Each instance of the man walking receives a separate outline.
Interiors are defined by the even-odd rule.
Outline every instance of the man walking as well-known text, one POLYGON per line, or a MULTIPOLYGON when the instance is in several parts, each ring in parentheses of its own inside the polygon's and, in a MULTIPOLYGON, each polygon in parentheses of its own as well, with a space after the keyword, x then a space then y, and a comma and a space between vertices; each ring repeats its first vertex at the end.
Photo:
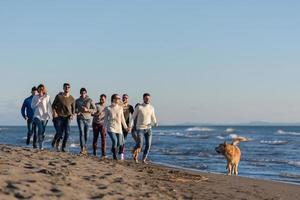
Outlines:
MULTIPOLYGON (((129 96, 126 94, 125 93, 122 97, 123 105, 123 111, 125 120, 128 127, 129 127, 130 123, 130 118, 134 111, 134 110, 133 106, 129 104, 129 96)), ((124 160, 125 149, 125 145, 128 133, 124 126, 122 126, 124 139, 124 144, 120 147, 119 152, 122 161, 123 160, 124 160)))
POLYGON ((64 83, 63 88, 64 92, 57 95, 52 105, 53 111, 53 118, 57 118, 57 123, 56 125, 58 129, 58 133, 54 136, 56 150, 58 150, 58 147, 61 139, 63 138, 63 140, 61 150, 63 152, 65 152, 65 150, 68 139, 70 132, 70 123, 75 113, 75 99, 70 95, 71 88, 69 83, 64 83))
POLYGON ((36 87, 32 87, 31 92, 31 96, 30 96, 24 100, 21 110, 21 113, 24 119, 26 120, 27 124, 27 137, 26 144, 29 145, 32 136, 33 134, 33 148, 37 148, 36 142, 37 140, 36 129, 36 125, 33 121, 34 114, 34 110, 31 106, 32 100, 35 95, 37 95, 37 89, 36 87))
POLYGON ((136 108, 133 114, 131 121, 131 128, 133 125, 135 120, 136 120, 137 140, 136 146, 134 147, 133 154, 133 158, 137 164, 138 162, 138 155, 141 150, 143 146, 143 141, 145 138, 145 146, 143 154, 143 163, 147 164, 147 157, 149 153, 152 141, 152 126, 157 126, 157 122, 153 106, 151 104, 150 106, 151 97, 149 93, 144 93, 143 98, 144 103, 136 108))
POLYGON ((102 158, 105 159, 106 157, 106 133, 103 129, 105 114, 106 102, 106 98, 107 98, 105 94, 101 94, 99 103, 97 103, 95 104, 96 108, 96 112, 93 115, 94 119, 93 117, 93 154, 95 156, 97 156, 97 146, 99 135, 100 133, 101 137, 101 148, 102 158))
POLYGON ((80 93, 80 97, 76 100, 75 111, 77 115, 77 121, 79 129, 79 133, 80 145, 81 149, 80 154, 86 156, 88 155, 87 147, 87 143, 90 126, 91 122, 92 116, 95 110, 95 106, 91 98, 87 95, 87 91, 85 88, 81 88, 80 93))

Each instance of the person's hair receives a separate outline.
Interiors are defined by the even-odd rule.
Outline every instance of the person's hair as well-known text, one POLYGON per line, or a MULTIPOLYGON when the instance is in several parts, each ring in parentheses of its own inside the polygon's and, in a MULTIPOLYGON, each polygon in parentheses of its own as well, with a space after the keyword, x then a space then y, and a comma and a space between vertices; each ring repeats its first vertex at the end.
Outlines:
POLYGON ((66 86, 70 86, 70 84, 68 83, 64 83, 63 86, 64 89, 66 86))
POLYGON ((143 99, 144 98, 148 96, 150 97, 151 95, 148 93, 144 93, 143 95, 143 99))
POLYGON ((86 88, 81 88, 80 90, 80 94, 83 92, 87 92, 86 88))
POLYGON ((127 94, 123 94, 123 97, 129 97, 129 95, 127 94))
POLYGON ((47 94, 47 88, 42 84, 40 84, 37 88, 38 91, 41 89, 44 94, 47 94))
POLYGON ((100 97, 101 98, 105 97, 104 98, 106 99, 107 98, 105 94, 101 94, 100 97))
POLYGON ((113 94, 111 97, 111 101, 112 103, 115 98, 116 100, 116 97, 120 95, 117 94, 113 94))
POLYGON ((37 91, 37 87, 35 86, 33 86, 31 90, 33 93, 33 91, 37 91))
POLYGON ((136 108, 142 104, 138 103, 135 105, 135 109, 136 108))

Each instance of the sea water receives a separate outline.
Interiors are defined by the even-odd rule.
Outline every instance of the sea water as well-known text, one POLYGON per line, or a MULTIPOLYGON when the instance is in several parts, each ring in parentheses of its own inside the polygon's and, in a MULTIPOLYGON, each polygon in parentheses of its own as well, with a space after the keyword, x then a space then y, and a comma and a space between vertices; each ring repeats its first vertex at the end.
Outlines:
MULTIPOLYGON (((222 173, 226 174, 226 162, 223 156, 215 153, 215 147, 224 141, 231 142, 233 138, 240 136, 248 138, 252 140, 248 142, 243 142, 239 144, 242 154, 239 170, 240 176, 279 181, 297 184, 300 184, 300 127, 258 126, 223 126, 203 127, 199 126, 195 127, 191 126, 163 126, 153 129, 153 140, 149 157, 151 161, 168 165, 210 172, 222 173)), ((14 126, 6 127, 2 126, 0 129, 0 144, 9 144, 21 146, 25 146, 27 128, 24 126, 14 126)), ((72 126, 68 146, 68 150, 72 153, 79 153, 79 134, 77 126, 72 126)), ((56 130, 52 126, 48 126, 46 131, 45 144, 46 149, 51 149, 50 145, 56 130)), ((134 145, 131 135, 128 135, 126 146, 126 158, 131 159, 131 151, 134 145)), ((92 142, 93 134, 91 129, 89 136, 89 152, 92 153, 92 142)), ((107 152, 110 152, 110 138, 107 136, 108 145, 107 152)), ((101 147, 100 137, 97 146, 101 147)), ((99 155, 101 154, 99 149, 99 155)))

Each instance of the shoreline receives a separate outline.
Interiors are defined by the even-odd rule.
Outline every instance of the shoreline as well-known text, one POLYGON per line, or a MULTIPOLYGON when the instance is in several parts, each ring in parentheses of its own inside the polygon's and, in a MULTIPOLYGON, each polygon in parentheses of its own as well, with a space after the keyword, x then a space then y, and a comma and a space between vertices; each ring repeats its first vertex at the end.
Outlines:
POLYGON ((154 163, 149 165, 135 164, 130 161, 113 161, 109 159, 103 161, 98 158, 92 157, 85 158, 74 154, 66 153, 60 153, 48 151, 40 151, 27 148, 8 145, 0 145, 0 199, 221 199, 279 199, 296 199, 300 194, 300 187, 296 185, 285 183, 241 177, 233 177, 207 172, 201 172, 169 167, 154 163))
MULTIPOLYGON (((204 173, 217 175, 221 175, 226 176, 226 172, 224 170, 224 173, 216 172, 207 171, 203 170, 195 169, 191 168, 187 168, 179 166, 171 165, 172 164, 167 164, 159 162, 152 162, 150 163, 154 166, 160 167, 159 166, 163 167, 176 169, 181 170, 188 172, 195 173, 204 173)), ((258 178, 254 177, 242 176, 239 175, 238 177, 240 177, 254 180, 261 181, 265 181, 277 183, 288 184, 293 185, 300 186, 300 183, 290 182, 277 180, 263 179, 258 178)))

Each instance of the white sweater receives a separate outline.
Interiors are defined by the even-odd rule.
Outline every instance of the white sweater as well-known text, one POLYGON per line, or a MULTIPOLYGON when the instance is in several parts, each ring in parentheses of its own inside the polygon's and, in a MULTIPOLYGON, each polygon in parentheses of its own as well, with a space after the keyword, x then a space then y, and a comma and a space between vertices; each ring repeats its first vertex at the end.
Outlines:
POLYGON ((45 121, 50 119, 52 114, 52 109, 51 105, 50 96, 48 95, 42 97, 38 95, 35 95, 32 100, 31 106, 34 110, 34 118, 37 118, 41 120, 45 121))
POLYGON ((122 128, 122 124, 125 129, 127 129, 128 128, 124 117, 123 109, 121 106, 117 105, 113 105, 106 107, 105 110, 104 127, 108 129, 106 130, 109 132, 120 134, 122 134, 123 133, 122 128))
POLYGON ((136 129, 138 130, 142 130, 151 128, 153 126, 157 126, 157 122, 153 106, 149 104, 142 104, 136 108, 133 114, 131 121, 131 126, 132 128, 135 118, 136 120, 136 129))

